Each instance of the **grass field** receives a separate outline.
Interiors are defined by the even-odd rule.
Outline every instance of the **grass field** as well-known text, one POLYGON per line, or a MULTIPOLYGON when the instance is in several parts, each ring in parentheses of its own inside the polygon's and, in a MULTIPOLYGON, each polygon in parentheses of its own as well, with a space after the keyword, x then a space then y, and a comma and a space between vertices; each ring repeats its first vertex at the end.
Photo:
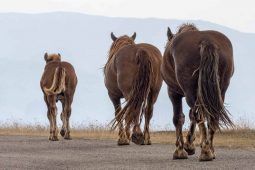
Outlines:
MULTIPOLYGON (((234 129, 228 130, 222 130, 222 132, 217 132, 215 138, 215 145, 220 147, 239 148, 255 148, 255 130, 249 128, 244 126, 238 127, 234 129)), ((0 135, 10 135, 33 136, 45 136, 46 139, 49 134, 49 130, 47 126, 35 125, 21 125, 14 123, 10 125, 0 125, 0 135)), ((117 140, 117 132, 108 130, 106 127, 100 126, 94 126, 93 125, 86 127, 75 127, 71 129, 71 136, 74 138, 99 139, 117 140)), ((151 139, 153 143, 175 144, 175 131, 151 131, 151 139)), ((197 130, 196 135, 196 144, 199 145, 199 133, 197 130)), ((185 130, 185 137, 187 132, 185 130)))

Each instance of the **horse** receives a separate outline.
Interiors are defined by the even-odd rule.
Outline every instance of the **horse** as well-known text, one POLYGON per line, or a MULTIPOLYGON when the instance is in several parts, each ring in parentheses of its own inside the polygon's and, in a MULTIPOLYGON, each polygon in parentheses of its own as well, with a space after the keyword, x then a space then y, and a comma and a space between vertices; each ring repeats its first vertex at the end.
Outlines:
POLYGON ((149 126, 153 113, 153 107, 156 101, 163 82, 160 72, 160 66, 162 62, 162 56, 159 50, 153 45, 145 43, 135 44, 136 32, 130 37, 126 35, 117 37, 111 32, 111 38, 113 41, 109 51, 107 63, 106 63, 104 68, 105 82, 109 97, 115 108, 115 117, 112 122, 112 128, 114 129, 118 127, 119 131, 118 136, 119 138, 117 144, 120 145, 129 145, 131 139, 135 144, 142 145, 151 145, 149 126), (140 126, 143 116, 145 117, 144 130, 142 134, 140 126), (121 98, 125 98, 126 104, 122 109, 121 107, 121 98), (131 138, 130 136, 130 128, 133 127, 131 138))
POLYGON ((57 111, 56 102, 60 101, 62 104, 62 108, 61 119, 63 123, 62 128, 60 132, 61 136, 65 139, 70 140, 71 139, 70 132, 70 128, 69 121, 71 114, 71 105, 73 101, 73 98, 77 84, 77 79, 75 71, 72 65, 67 62, 61 61, 61 54, 53 54, 49 55, 45 53, 44 57, 46 64, 40 83, 41 89, 44 95, 44 100, 47 106, 48 111, 47 112, 47 116, 49 120, 50 126, 50 133, 49 140, 54 141, 58 141, 58 132, 57 128, 56 119, 57 111))
POLYGON ((194 24, 182 24, 179 28, 176 34, 172 33, 169 27, 167 33, 168 40, 163 57, 163 62, 161 68, 161 74, 168 87, 168 94, 173 106, 173 120, 176 130, 176 149, 173 155, 173 159, 187 159, 189 155, 193 155, 195 152, 195 144, 194 146, 196 124, 198 124, 201 138, 200 144, 201 148, 201 153, 199 157, 199 161, 212 161, 215 157, 213 142, 215 131, 220 129, 224 125, 228 127, 234 127, 233 123, 230 118, 227 110, 224 105, 225 94, 234 71, 233 51, 231 41, 223 34, 214 30, 199 31, 194 24), (189 131, 187 135, 185 143, 183 138, 182 127, 185 121, 185 117, 182 110, 182 98, 185 97, 187 103, 190 108, 189 116, 191 121, 189 131), (205 121, 207 121, 207 126, 206 128, 205 121))

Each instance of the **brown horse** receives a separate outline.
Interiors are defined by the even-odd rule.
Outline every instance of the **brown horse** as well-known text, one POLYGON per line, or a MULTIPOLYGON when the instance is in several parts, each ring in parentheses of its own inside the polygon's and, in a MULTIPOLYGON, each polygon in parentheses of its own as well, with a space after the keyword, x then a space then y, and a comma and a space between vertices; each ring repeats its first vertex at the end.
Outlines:
POLYGON ((149 44, 142 43, 140 44, 135 44, 136 32, 130 37, 125 35, 118 38, 111 32, 111 37, 113 41, 109 53, 108 60, 104 68, 105 80, 105 85, 108 90, 109 96, 115 108, 115 117, 113 125, 114 128, 119 127, 119 134, 118 145, 127 145, 130 141, 130 127, 134 124, 132 135, 132 142, 139 144, 144 144, 148 145, 151 144, 150 138, 149 127, 150 119, 152 118, 153 110, 153 106, 157 98, 163 81, 160 74, 160 67, 162 60, 162 56, 159 50, 155 47, 149 44), (145 120, 144 132, 143 134, 140 128, 140 124, 144 114, 145 120), (126 104, 121 110, 121 104, 120 99, 125 98, 126 104))
POLYGON ((230 82, 234 70, 233 59, 233 52, 230 40, 224 35, 216 31, 200 31, 192 24, 184 24, 179 29, 177 33, 174 36, 168 27, 168 41, 163 58, 161 70, 164 81, 168 84, 168 93, 172 103, 174 115, 173 118, 173 122, 176 128, 176 150, 173 156, 174 159, 186 159, 188 154, 191 155, 195 153, 195 147, 193 143, 195 139, 195 133, 196 123, 198 124, 201 135, 201 154, 199 158, 200 161, 207 161, 215 158, 213 143, 214 133, 222 125, 233 126, 227 111, 224 106, 224 102, 225 94, 230 82), (182 98, 185 97, 187 102, 191 109, 189 115, 191 122, 190 128, 185 143, 183 138, 182 129, 185 119, 182 109, 182 98), (205 120, 207 120, 209 135, 205 124, 205 120))
POLYGON ((70 63, 66 62, 62 62, 60 54, 56 54, 48 55, 46 52, 44 57, 46 64, 41 80, 40 84, 44 95, 44 99, 48 109, 47 114, 50 124, 50 133, 49 140, 56 141, 58 140, 58 133, 56 121, 57 110, 56 103, 60 100, 62 104, 62 108, 61 119, 63 123, 62 130, 61 128, 60 134, 66 139, 71 139, 70 134, 70 129, 69 120, 71 113, 71 106, 73 98, 77 83, 77 79, 74 68, 70 63))

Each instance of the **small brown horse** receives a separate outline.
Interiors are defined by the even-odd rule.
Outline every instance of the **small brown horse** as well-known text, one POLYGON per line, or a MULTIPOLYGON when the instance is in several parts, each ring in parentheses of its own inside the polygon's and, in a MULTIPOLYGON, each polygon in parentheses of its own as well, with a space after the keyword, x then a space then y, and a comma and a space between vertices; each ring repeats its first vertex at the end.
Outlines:
POLYGON ((62 104, 62 108, 61 119, 63 123, 62 130, 61 128, 60 134, 66 139, 71 139, 70 134, 70 129, 69 120, 71 113, 71 106, 73 98, 77 83, 77 79, 74 68, 70 63, 66 62, 62 62, 60 54, 56 54, 48 55, 46 52, 44 57, 46 64, 41 80, 40 84, 44 95, 44 99, 48 109, 47 114, 50 124, 50 133, 49 140, 56 141, 58 140, 58 133, 56 121, 57 110, 56 103, 60 100, 62 104))
POLYGON ((149 44, 142 43, 140 44, 135 44, 136 33, 135 32, 131 38, 125 35, 118 38, 111 32, 111 37, 113 41, 109 53, 109 58, 104 68, 105 80, 105 85, 108 90, 109 96, 114 106, 115 110, 114 128, 119 127, 119 134, 118 145, 127 145, 130 141, 130 127, 134 124, 132 135, 132 142, 139 144, 144 144, 148 145, 151 144, 150 138, 149 127, 150 119, 152 118, 153 110, 153 106, 156 101, 163 81, 160 74, 160 67, 162 60, 162 56, 159 50, 155 47, 149 44), (145 118, 144 134, 141 130, 140 125, 143 114, 145 118), (121 104, 120 99, 124 97, 126 101, 126 105, 121 110, 121 104))
POLYGON ((174 159, 186 159, 188 154, 191 155, 195 153, 195 148, 194 144, 196 123, 198 124, 201 135, 201 154, 199 158, 200 161, 208 161, 215 158, 213 143, 214 133, 220 126, 225 125, 233 126, 227 111, 224 106, 224 102, 225 94, 230 82, 234 70, 233 59, 233 52, 230 40, 224 35, 216 31, 200 31, 192 24, 184 24, 179 29, 177 33, 174 36, 168 27, 168 41, 163 58, 161 70, 164 81, 168 84, 168 93, 172 103, 174 115, 173 118, 173 122, 176 128, 176 150, 173 156, 174 159), (185 97, 187 102, 191 109, 189 115, 191 122, 190 128, 185 143, 183 138, 182 129, 185 119, 182 109, 182 98, 185 97), (207 120, 209 135, 205 124, 205 120, 207 120))

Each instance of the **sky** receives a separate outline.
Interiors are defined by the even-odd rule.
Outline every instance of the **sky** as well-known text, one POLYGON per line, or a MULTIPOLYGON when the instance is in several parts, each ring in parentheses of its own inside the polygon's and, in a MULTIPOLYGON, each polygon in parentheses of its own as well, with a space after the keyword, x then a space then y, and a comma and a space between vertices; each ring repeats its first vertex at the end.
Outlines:
POLYGON ((174 0, 176 1, 168 0, 0 0, 0 12, 14 12, 37 13, 59 11, 66 11, 77 12, 95 15, 119 17, 151 18, 182 19, 186 20, 193 19, 198 20, 196 19, 204 20, 227 26, 243 32, 251 32, 255 33, 255 12, 254 8, 255 4, 255 0, 174 0))

